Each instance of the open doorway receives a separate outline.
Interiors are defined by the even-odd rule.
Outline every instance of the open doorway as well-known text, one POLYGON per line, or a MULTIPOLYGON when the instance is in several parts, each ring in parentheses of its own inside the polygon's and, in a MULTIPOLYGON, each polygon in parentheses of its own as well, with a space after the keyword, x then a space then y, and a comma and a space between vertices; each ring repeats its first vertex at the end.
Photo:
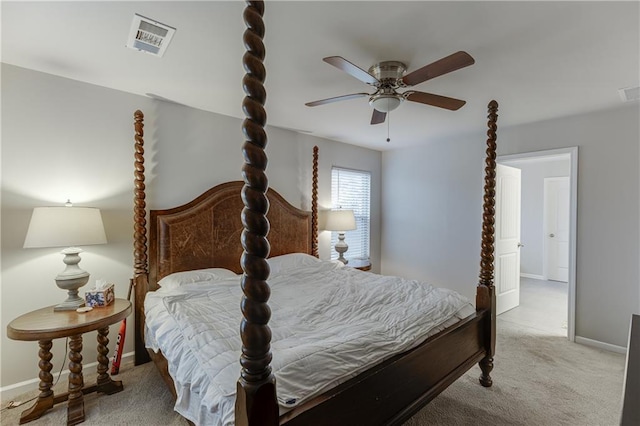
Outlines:
POLYGON ((522 177, 521 205, 520 302, 519 306, 501 315, 505 319, 528 324, 557 334, 566 335, 569 340, 575 340, 576 254, 577 188, 577 147, 502 156, 497 157, 497 163, 519 169, 522 177))

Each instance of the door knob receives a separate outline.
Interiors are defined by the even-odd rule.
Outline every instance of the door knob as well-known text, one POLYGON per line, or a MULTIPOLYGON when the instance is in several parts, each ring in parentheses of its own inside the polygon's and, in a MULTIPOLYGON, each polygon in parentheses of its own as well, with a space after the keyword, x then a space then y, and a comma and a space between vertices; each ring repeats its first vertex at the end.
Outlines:
POLYGON ((549 237, 553 238, 554 236, 555 238, 555 234, 551 233, 550 235, 549 233, 549 237))
POLYGON ((525 245, 523 243, 519 242, 517 245, 518 248, 522 247, 525 245))

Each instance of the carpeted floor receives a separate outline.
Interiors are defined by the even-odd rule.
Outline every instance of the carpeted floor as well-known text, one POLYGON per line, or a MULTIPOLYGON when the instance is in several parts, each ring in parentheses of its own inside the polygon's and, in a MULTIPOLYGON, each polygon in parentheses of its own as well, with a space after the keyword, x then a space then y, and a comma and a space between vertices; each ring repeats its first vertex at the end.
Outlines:
POLYGON ((562 336, 550 335, 542 331, 498 319, 498 340, 493 374, 494 386, 488 389, 478 389, 477 380, 480 370, 476 367, 460 379, 406 423, 407 426, 428 425, 546 425, 614 426, 619 424, 624 370, 624 356, 572 343, 562 336))
MULTIPOLYGON (((407 422, 405 426, 432 425, 541 425, 611 426, 619 424, 624 367, 624 356, 568 342, 564 337, 499 318, 497 352, 493 374, 494 384, 492 388, 483 388, 478 383, 479 368, 475 367, 407 422)), ((173 412, 171 395, 152 364, 135 367, 129 364, 122 366, 121 373, 117 378, 123 380, 125 389, 120 393, 109 396, 90 394, 85 396, 86 425, 187 425, 186 421, 173 412)), ((66 404, 60 404, 30 425, 60 425, 66 423, 66 404)), ((15 409, 3 410, 1 417, 1 425, 17 425, 20 414, 30 403, 15 409)), ((85 371, 85 384, 95 380, 95 375, 85 371)), ((15 400, 23 400, 38 395, 36 390, 15 400)), ((55 390, 64 391, 67 384, 59 383, 55 390)))

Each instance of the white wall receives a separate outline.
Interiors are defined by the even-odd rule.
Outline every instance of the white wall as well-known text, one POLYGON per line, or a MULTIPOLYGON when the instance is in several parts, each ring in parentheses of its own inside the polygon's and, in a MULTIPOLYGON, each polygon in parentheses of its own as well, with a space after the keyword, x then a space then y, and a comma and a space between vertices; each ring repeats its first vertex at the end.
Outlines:
MULTIPOLYGON (((216 184, 229 180, 240 180, 242 134, 241 120, 2 64, 2 219, 1 286, 0 318, 2 323, 0 385, 5 388, 16 383, 36 378, 38 373, 37 342, 14 342, 6 337, 6 325, 18 315, 65 300, 65 293, 56 287, 53 278, 64 266, 58 249, 22 249, 33 206, 61 204, 69 197, 75 204, 101 208, 109 244, 86 247, 80 265, 92 274, 90 285, 96 277, 116 282, 116 297, 126 297, 133 261, 133 112, 140 108, 145 114, 145 144, 148 208, 167 208, 187 202, 216 184)), ((267 152, 270 159, 267 171, 270 185, 293 204, 306 209, 310 207, 312 147, 317 144, 320 149, 319 197, 321 206, 330 206, 330 169, 333 164, 372 172, 372 223, 371 254, 374 271, 380 269, 380 184, 381 156, 379 152, 269 127, 267 152)), ((86 364, 96 360, 95 333, 84 335, 83 359, 86 364)), ((53 372, 57 373, 63 361, 64 340, 59 339, 54 342, 53 372)), ((328 232, 320 232, 320 256, 328 259, 330 251, 328 232)), ((133 321, 129 321, 125 353, 133 351, 133 321)), ((118 324, 111 328, 110 356, 117 336, 118 324)), ((37 390, 37 381, 29 386, 37 390)))
MULTIPOLYGON (((591 113, 498 130, 498 154, 503 155, 578 146, 579 152, 577 258, 576 335, 619 346, 626 346, 630 315, 640 310, 638 260, 640 256, 639 191, 640 178, 639 174, 640 108, 637 103, 611 110, 591 113)), ((471 136, 433 142, 421 147, 383 153, 383 199, 382 272, 426 279, 434 284, 453 288, 468 296, 473 296, 479 265, 483 151, 486 138, 484 133, 471 136)))
POLYGON ((437 286, 451 288, 470 298, 474 298, 479 268, 482 190, 483 184, 482 178, 484 147, 483 134, 473 137, 459 137, 451 140, 431 142, 421 147, 387 151, 382 156, 383 173, 382 244, 382 274, 395 275, 424 280, 437 286))
POLYGON ((521 169, 521 188, 522 192, 521 211, 521 241, 524 245, 521 249, 521 273, 539 276, 543 276, 544 234, 544 179, 550 177, 568 177, 570 173, 570 158, 554 158, 546 160, 529 160, 497 161, 503 164, 521 169))

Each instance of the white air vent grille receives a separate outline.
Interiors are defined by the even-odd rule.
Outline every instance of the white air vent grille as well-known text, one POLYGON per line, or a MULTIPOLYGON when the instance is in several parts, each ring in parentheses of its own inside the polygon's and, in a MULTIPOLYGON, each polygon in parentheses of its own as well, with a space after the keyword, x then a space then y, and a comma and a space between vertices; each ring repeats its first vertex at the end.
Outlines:
POLYGON ((622 100, 622 101, 627 102, 632 101, 636 101, 640 100, 640 87, 628 87, 630 88, 619 89, 619 93, 622 100))
POLYGON ((134 13, 134 17, 127 42, 127 47, 162 57, 170 42, 175 32, 175 28, 166 25, 142 16, 134 13))

